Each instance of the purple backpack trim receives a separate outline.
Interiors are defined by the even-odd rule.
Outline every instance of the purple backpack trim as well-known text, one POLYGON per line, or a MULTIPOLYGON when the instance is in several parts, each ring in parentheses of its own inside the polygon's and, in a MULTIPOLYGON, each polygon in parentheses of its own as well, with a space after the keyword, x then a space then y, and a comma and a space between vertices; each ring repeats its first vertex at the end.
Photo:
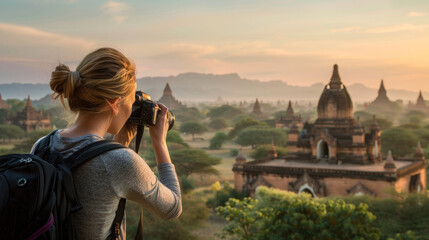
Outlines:
POLYGON ((26 239, 29 240, 34 240, 40 236, 40 235, 44 233, 52 227, 54 220, 52 213, 51 214, 49 220, 41 227, 28 238, 26 239))

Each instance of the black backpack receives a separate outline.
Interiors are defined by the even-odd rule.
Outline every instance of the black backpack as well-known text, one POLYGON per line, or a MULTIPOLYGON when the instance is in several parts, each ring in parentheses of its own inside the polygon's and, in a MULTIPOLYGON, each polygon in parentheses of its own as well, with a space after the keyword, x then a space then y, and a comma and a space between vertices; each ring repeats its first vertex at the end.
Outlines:
MULTIPOLYGON (((59 239, 63 240, 76 239, 72 213, 82 208, 73 181, 72 170, 95 157, 108 151, 125 147, 117 143, 109 142, 104 140, 91 143, 76 152, 66 159, 62 159, 61 153, 49 150, 50 139, 55 134, 55 130, 39 142, 34 154, 12 154, 0 156, 0 239, 59 239)), ((123 217, 126 199, 122 199, 119 204, 113 224, 110 239, 119 239, 120 227, 123 217)))

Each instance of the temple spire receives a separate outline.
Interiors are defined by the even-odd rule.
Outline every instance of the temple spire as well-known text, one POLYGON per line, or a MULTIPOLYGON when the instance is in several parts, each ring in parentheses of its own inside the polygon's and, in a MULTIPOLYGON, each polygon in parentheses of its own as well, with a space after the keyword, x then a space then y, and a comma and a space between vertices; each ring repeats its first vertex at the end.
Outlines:
POLYGON ((336 63, 333 68, 333 71, 330 83, 329 84, 330 88, 333 89, 340 89, 341 85, 342 84, 341 79, 339 75, 338 69, 338 65, 336 63))
POLYGON ((393 160, 391 149, 390 151, 389 149, 387 158, 385 162, 384 169, 385 169, 389 171, 395 171, 396 169, 396 165, 394 159, 393 160))
POLYGON ((32 107, 32 103, 30 97, 30 95, 28 95, 27 102, 27 107, 32 107))
POLYGON ((425 159, 424 153, 422 149, 420 141, 419 141, 417 145, 416 151, 414 155, 414 158, 418 160, 422 160, 425 159))
POLYGON ((169 83, 167 83, 163 92, 165 96, 166 95, 172 95, 172 91, 169 85, 169 83))
POLYGON ((276 158, 278 156, 275 145, 274 146, 274 141, 272 141, 270 149, 268 153, 268 158, 276 158))
POLYGON ((416 106, 424 106, 422 107, 426 106, 425 101, 422 95, 422 91, 420 90, 418 98, 416 104, 416 106))
POLYGON ((288 108, 287 108, 286 112, 286 116, 293 116, 294 114, 294 112, 291 101, 289 100, 288 108))
POLYGON ((263 114, 261 110, 261 109, 258 98, 256 98, 256 101, 253 107, 253 109, 252 113, 253 113, 259 116, 262 116, 263 114))
POLYGON ((378 95, 381 96, 386 96, 387 98, 387 92, 384 85, 384 81, 382 78, 381 81, 380 87, 378 91, 378 95))

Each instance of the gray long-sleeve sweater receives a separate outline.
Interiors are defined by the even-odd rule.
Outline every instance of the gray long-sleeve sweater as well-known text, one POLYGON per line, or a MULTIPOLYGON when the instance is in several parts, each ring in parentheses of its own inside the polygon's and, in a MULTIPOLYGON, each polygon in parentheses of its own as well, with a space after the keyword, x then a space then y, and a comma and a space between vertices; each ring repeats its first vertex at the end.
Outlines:
MULTIPOLYGON (((77 239, 106 239, 110 233, 111 228, 120 199, 123 198, 140 203, 144 208, 164 219, 176 218, 180 215, 182 210, 180 188, 174 165, 169 163, 158 164, 159 180, 148 165, 140 156, 130 149, 117 149, 100 155, 89 161, 73 171, 74 183, 83 208, 74 214, 75 225, 77 233, 77 239)), ((89 143, 104 139, 96 135, 87 135, 76 138, 61 137, 59 130, 51 139, 50 149, 60 152, 65 159, 76 151, 89 143)), ((121 238, 125 240, 125 218, 121 226, 122 230, 121 238)))

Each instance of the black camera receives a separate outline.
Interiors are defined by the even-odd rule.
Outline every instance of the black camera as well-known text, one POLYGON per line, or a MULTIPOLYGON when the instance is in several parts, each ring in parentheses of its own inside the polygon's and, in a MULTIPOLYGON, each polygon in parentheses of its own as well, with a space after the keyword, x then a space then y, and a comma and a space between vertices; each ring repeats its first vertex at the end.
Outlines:
MULTIPOLYGON (((153 101, 151 99, 149 95, 139 90, 135 94, 135 101, 132 106, 132 112, 127 122, 131 124, 139 125, 144 126, 155 126, 157 121, 158 115, 161 111, 160 107, 153 101)), ((169 109, 166 116, 169 124, 169 130, 171 130, 174 125, 175 118, 172 112, 169 109)))

